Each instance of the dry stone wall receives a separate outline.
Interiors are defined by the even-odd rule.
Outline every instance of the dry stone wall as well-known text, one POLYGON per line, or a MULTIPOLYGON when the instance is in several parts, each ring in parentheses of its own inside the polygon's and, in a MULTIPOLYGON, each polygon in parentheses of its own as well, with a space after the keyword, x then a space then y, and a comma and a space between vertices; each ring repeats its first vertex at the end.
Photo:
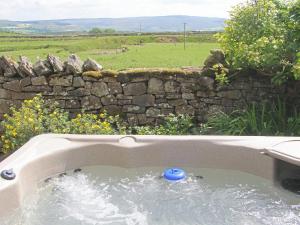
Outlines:
MULTIPOLYGON (((158 70, 152 69, 119 71, 119 72, 103 71, 101 66, 91 60, 84 63, 79 63, 75 55, 64 64, 58 61, 57 57, 48 57, 48 61, 40 61, 32 66, 24 57, 18 66, 14 63, 2 59, 2 68, 0 58, 0 120, 4 113, 9 113, 9 106, 19 106, 23 100, 32 98, 40 92, 45 98, 57 101, 60 107, 74 114, 85 110, 89 112, 97 113, 104 110, 112 114, 119 114, 131 125, 139 125, 154 124, 161 121, 162 116, 170 114, 187 114, 195 117, 199 123, 205 121, 210 114, 220 110, 227 112, 243 108, 246 104, 275 98, 287 92, 287 86, 276 87, 272 85, 269 78, 249 74, 236 76, 229 85, 220 88, 211 77, 205 75, 198 71, 174 70, 158 70), (6 62, 6 67, 3 66, 6 62)), ((294 91, 295 101, 299 101, 299 86, 289 89, 292 94, 294 91)))

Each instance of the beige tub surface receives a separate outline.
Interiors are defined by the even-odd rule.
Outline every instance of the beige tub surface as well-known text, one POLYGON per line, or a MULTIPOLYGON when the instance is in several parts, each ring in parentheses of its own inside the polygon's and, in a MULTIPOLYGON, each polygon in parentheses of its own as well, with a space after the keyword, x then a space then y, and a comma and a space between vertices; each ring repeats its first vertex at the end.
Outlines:
POLYGON ((172 166, 185 167, 227 169, 236 170, 256 175, 273 181, 276 174, 276 160, 279 159, 296 165, 300 165, 300 138, 290 137, 244 137, 222 136, 124 136, 70 135, 60 135, 46 134, 35 137, 6 159, 0 163, 0 171, 9 169, 13 169, 16 175, 15 180, 5 180, 0 177, 0 217, 12 210, 20 206, 24 197, 25 196, 36 189, 38 182, 48 177, 76 168, 93 165, 105 165, 122 167, 127 168, 150 167, 168 167, 172 166))
POLYGON ((300 140, 288 140, 290 141, 285 141, 268 148, 266 148, 266 154, 267 154, 275 158, 294 164, 300 166, 300 140))

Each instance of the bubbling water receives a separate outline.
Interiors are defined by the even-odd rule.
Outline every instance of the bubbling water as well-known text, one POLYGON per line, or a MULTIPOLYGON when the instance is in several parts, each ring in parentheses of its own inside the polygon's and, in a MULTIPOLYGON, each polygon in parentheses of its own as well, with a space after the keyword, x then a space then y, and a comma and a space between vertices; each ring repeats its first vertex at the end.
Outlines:
POLYGON ((66 176, 54 178, 40 186, 38 192, 25 201, 23 206, 10 218, 0 224, 9 225, 100 225, 104 224, 113 225, 223 225, 256 225, 260 224, 271 225, 295 225, 300 224, 300 214, 297 204, 300 198, 294 195, 280 190, 274 187, 266 180, 248 174, 232 171, 207 169, 189 170, 188 178, 179 182, 169 182, 159 178, 162 168, 125 169, 112 167, 89 167, 78 173, 69 172, 66 176), (194 175, 201 175, 205 179, 199 179, 194 175))

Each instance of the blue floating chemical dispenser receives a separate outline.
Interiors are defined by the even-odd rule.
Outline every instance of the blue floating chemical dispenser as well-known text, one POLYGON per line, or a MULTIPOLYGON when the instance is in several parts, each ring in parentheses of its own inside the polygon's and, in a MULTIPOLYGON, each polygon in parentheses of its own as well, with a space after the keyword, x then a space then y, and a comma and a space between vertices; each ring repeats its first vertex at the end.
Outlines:
POLYGON ((173 181, 178 181, 184 179, 186 176, 186 174, 184 170, 179 168, 169 168, 165 170, 163 176, 166 180, 173 181))

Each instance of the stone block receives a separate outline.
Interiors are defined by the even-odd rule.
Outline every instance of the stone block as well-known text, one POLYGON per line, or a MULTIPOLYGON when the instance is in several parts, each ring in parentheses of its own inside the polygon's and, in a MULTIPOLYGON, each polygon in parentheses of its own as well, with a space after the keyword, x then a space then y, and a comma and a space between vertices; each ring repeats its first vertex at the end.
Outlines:
POLYGON ((84 88, 87 89, 92 89, 92 87, 93 83, 91 82, 85 82, 84 88))
POLYGON ((236 90, 233 90, 229 91, 225 91, 217 93, 218 96, 223 98, 232 99, 240 99, 242 96, 240 91, 236 90))
POLYGON ((21 88, 27 86, 31 85, 31 77, 28 77, 24 78, 20 80, 20 84, 21 88))
POLYGON ((36 93, 32 93, 16 92, 12 92, 12 99, 15 100, 22 100, 31 99, 36 96, 36 93))
POLYGON ((199 97, 212 97, 216 96, 216 92, 212 91, 207 91, 209 90, 205 91, 197 91, 196 96, 199 97))
POLYGON ((169 100, 168 103, 172 106, 178 106, 186 104, 186 101, 182 99, 178 99, 174 100, 169 100))
POLYGON ((138 95, 142 95, 146 93, 146 87, 145 83, 129 83, 125 85, 124 84, 123 90, 125 95, 134 95, 132 96, 138 95))
POLYGON ((190 83, 182 82, 181 85, 181 92, 194 92, 197 88, 196 83, 190 83))
POLYGON ((143 106, 153 106, 155 102, 155 97, 152 95, 142 95, 140 96, 134 96, 132 102, 134 105, 143 106))
POLYGON ((118 99, 123 100, 132 100, 133 98, 133 96, 129 96, 121 94, 119 94, 115 97, 118 99))
POLYGON ((148 83, 148 93, 151 94, 163 94, 164 92, 164 85, 162 80, 155 78, 151 78, 148 83))
POLYGON ((0 88, 0 99, 11 99, 12 95, 11 97, 11 91, 0 88))
POLYGON ((33 70, 37 76, 41 76, 53 74, 54 70, 53 72, 52 67, 48 60, 38 60, 33 66, 33 70))
POLYGON ((130 78, 129 78, 128 74, 124 73, 119 73, 116 79, 117 79, 117 81, 122 83, 126 83, 130 82, 130 78))
POLYGON ((66 90, 61 86, 54 86, 53 89, 53 95, 64 96, 66 96, 68 94, 66 90))
POLYGON ((175 112, 178 116, 180 114, 194 116, 195 112, 195 110, 192 106, 188 105, 179 105, 181 106, 176 106, 175 111, 175 112))
POLYGON ((116 105, 106 105, 108 106, 103 106, 105 107, 101 108, 102 111, 106 111, 109 115, 120 115, 122 112, 122 110, 120 106, 116 105))
POLYGON ((54 98, 54 100, 58 105, 59 108, 64 109, 66 104, 65 100, 55 100, 54 98))
POLYGON ((132 100, 128 99, 121 99, 117 100, 118 103, 117 104, 121 106, 124 105, 131 105, 132 104, 132 100))
POLYGON ((0 112, 1 114, 8 113, 9 113, 10 110, 9 110, 12 104, 12 102, 7 100, 0 99, 0 112))
POLYGON ((222 104, 221 102, 222 106, 227 107, 233 107, 233 102, 235 102, 231 99, 230 99, 224 98, 226 99, 222 99, 222 104))
POLYGON ((215 83, 214 79, 210 77, 202 76, 203 77, 199 77, 198 82, 198 83, 202 89, 207 90, 214 90, 214 83, 215 83))
POLYGON ((109 77, 105 76, 104 78, 103 76, 103 82, 108 83, 117 83, 117 79, 114 77, 109 77))
POLYGON ((18 92, 21 91, 21 87, 20 82, 19 80, 12 80, 14 81, 10 81, 3 84, 3 88, 9 90, 18 92))
POLYGON ((83 109, 87 110, 91 110, 100 109, 102 106, 101 101, 99 97, 91 96, 86 96, 81 99, 81 105, 83 109))
POLYGON ((73 87, 84 87, 85 85, 85 83, 83 79, 81 78, 83 77, 74 77, 73 82, 73 87))
POLYGON ((82 68, 84 72, 87 71, 100 71, 104 68, 101 65, 94 60, 89 58, 89 59, 86 60, 83 64, 82 68))
POLYGON ((166 95, 166 99, 179 99, 183 96, 181 94, 173 93, 167 93, 166 95))
POLYGON ((78 74, 82 73, 82 68, 83 64, 82 62, 78 56, 74 54, 71 54, 68 58, 64 65, 65 66, 66 74, 78 74))
POLYGON ((201 98, 200 101, 208 104, 220 105, 221 103, 221 99, 217 98, 211 98, 213 97, 209 98, 201 98))
MULTIPOLYGON (((85 76, 83 73, 82 78, 84 81, 88 81, 95 82, 99 80, 99 78, 95 78, 91 76, 87 76, 86 73, 90 73, 88 72, 85 73, 85 76)), ((99 73, 101 72, 89 72, 91 73, 99 73)))
POLYGON ((68 95, 76 97, 80 97, 90 95, 90 90, 88 90, 84 88, 77 88, 77 89, 69 91, 68 90, 68 95))
POLYGON ((18 75, 17 68, 18 70, 18 65, 15 61, 10 58, 6 56, 1 56, 0 59, 0 67, 4 76, 7 77, 13 77, 17 75, 18 75))
POLYGON ((47 59, 50 64, 52 68, 54 73, 60 73, 64 71, 64 66, 62 61, 57 57, 52 55, 48 55, 47 58, 47 59))
POLYGON ((145 111, 145 107, 134 105, 124 105, 122 109, 123 112, 128 113, 144 113, 145 111))
POLYGON ((68 87, 72 86, 73 82, 73 76, 71 75, 67 76, 59 76, 51 77, 49 83, 50 86, 63 86, 68 87))
POLYGON ((81 108, 81 105, 79 101, 77 100, 66 100, 65 104, 65 108, 68 109, 77 109, 81 108))
POLYGON ((165 116, 167 116, 171 114, 174 114, 174 109, 172 108, 162 108, 161 110, 161 114, 165 116))
POLYGON ((173 108, 173 106, 172 106, 168 103, 160 103, 156 105, 157 107, 162 108, 173 108))
POLYGON ((28 58, 24 56, 20 56, 19 59, 20 59, 19 61, 19 65, 17 69, 19 75, 24 78, 28 76, 35 76, 35 72, 34 72, 32 63, 30 62, 28 58))
POLYGON ((131 82, 140 82, 147 81, 149 78, 150 77, 146 74, 138 74, 136 75, 129 75, 129 78, 131 82))
POLYGON ((92 86, 91 93, 92 94, 98 97, 102 97, 108 95, 109 93, 109 91, 106 83, 102 82, 94 82, 92 86))
POLYGON ((191 100, 195 99, 195 97, 194 93, 182 93, 182 99, 191 100))
POLYGON ((165 98, 161 98, 157 99, 156 97, 155 104, 167 103, 167 99, 165 98))
POLYGON ((116 82, 112 83, 108 83, 108 87, 110 94, 121 94, 123 92, 122 87, 120 82, 116 82))
POLYGON ((146 115, 148 117, 154 117, 152 118, 159 117, 161 114, 161 110, 153 107, 152 107, 148 109, 147 108, 146 115))
POLYGON ((33 92, 37 93, 42 92, 48 92, 52 91, 52 88, 49 86, 25 86, 27 87, 23 87, 22 90, 22 91, 27 92, 33 92))
POLYGON ((178 82, 170 80, 171 81, 167 81, 164 85, 165 92, 170 93, 178 93, 180 90, 180 86, 178 82))
POLYGON ((115 96, 111 95, 107 95, 107 96, 101 98, 101 101, 103 105, 115 105, 119 102, 118 101, 115 96))

